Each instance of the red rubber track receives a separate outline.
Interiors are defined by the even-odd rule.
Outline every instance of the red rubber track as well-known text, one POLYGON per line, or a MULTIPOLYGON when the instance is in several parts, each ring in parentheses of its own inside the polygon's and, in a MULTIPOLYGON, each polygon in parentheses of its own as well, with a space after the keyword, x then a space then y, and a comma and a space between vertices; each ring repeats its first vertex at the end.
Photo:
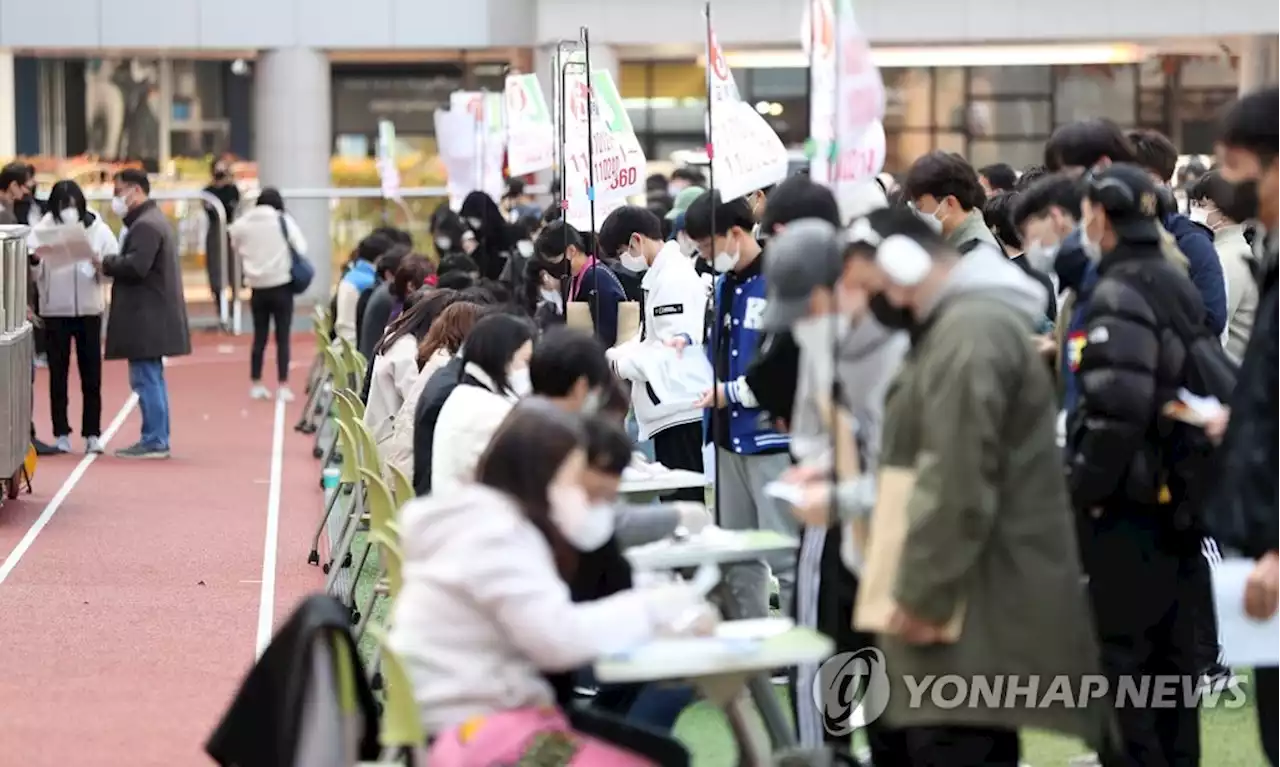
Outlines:
MULTIPOLYGON (((165 368, 170 395, 173 459, 166 461, 125 462, 111 457, 109 451, 137 440, 141 417, 135 408, 108 447, 108 453, 90 466, 0 588, 0 764, 30 767, 76 765, 136 767, 209 764, 202 747, 254 659, 267 514, 275 403, 248 399, 248 338, 196 337, 194 353, 165 368)), ((302 407, 304 378, 314 350, 309 335, 295 335, 293 382, 298 399, 285 415, 274 622, 278 626, 301 597, 323 585, 319 570, 304 563, 319 512, 318 466, 311 456, 312 441, 291 429, 302 407)), ((32 493, 0 506, 0 562, 9 556, 83 457, 75 454, 40 459, 32 493)), ((129 396, 126 363, 109 361, 104 368, 103 429, 107 427, 129 396)), ((46 373, 40 370, 36 385, 36 427, 42 439, 50 440, 46 373)), ((70 422, 79 430, 78 381, 72 376, 70 422)), ((274 370, 273 352, 269 348, 266 368, 274 370)))

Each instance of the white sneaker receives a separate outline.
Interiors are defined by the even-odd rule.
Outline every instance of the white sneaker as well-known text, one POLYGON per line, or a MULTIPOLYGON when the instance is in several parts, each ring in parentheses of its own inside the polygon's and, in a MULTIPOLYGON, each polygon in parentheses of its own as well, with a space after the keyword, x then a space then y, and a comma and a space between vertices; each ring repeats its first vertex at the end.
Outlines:
POLYGON ((56 438, 54 446, 57 451, 61 453, 70 453, 72 449, 69 437, 67 434, 56 438))
POLYGON ((271 398, 271 393, 266 387, 259 383, 255 383, 251 388, 250 393, 250 398, 257 400, 267 400, 271 398))
POLYGON ((293 393, 288 386, 281 385, 277 390, 276 397, 279 401, 288 403, 294 401, 295 397, 293 393))
POLYGON ((100 454, 104 453, 104 447, 101 441, 100 437, 92 436, 86 439, 86 454, 100 454))

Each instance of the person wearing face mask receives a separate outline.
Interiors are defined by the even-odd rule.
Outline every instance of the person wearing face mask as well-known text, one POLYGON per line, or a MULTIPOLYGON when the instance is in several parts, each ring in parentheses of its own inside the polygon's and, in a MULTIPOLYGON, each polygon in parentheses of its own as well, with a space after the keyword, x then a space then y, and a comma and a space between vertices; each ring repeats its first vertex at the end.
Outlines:
POLYGON ((462 249, 479 265, 481 278, 497 280, 501 274, 507 261, 515 251, 515 242, 512 238, 507 223, 498 206, 489 195, 481 191, 473 191, 465 197, 458 213, 466 229, 461 239, 462 249), (468 244, 468 232, 472 240, 468 244))
MULTIPOLYGON (((616 254, 625 268, 644 275, 641 283, 644 294, 641 326, 635 338, 608 351, 609 359, 620 377, 630 382, 640 441, 653 439, 655 459, 668 468, 702 472, 702 408, 693 405, 712 384, 711 369, 700 349, 686 357, 681 350, 701 343, 705 337, 706 290, 691 261, 674 241, 662 242, 660 220, 648 210, 634 206, 624 206, 611 213, 601 226, 600 243, 603 252, 616 254)), ((673 492, 669 500, 703 501, 704 492, 702 487, 673 492)))
POLYGON ((1257 285, 1253 277, 1253 250, 1244 235, 1244 223, 1230 218, 1227 211, 1233 208, 1234 188, 1215 170, 1202 174, 1189 187, 1190 219, 1213 232, 1214 245, 1222 265, 1227 295, 1227 325, 1224 335, 1224 345, 1229 357, 1238 362, 1242 359, 1253 324, 1258 301, 1257 285))
MULTIPOLYGON (((1260 228, 1253 245, 1257 259, 1258 307, 1229 408, 1207 428, 1209 438, 1221 442, 1222 468, 1212 500, 1205 504, 1207 526, 1220 543, 1256 561, 1241 596, 1246 614, 1258 621, 1275 616, 1280 588, 1277 527, 1280 515, 1277 505, 1277 399, 1280 392, 1278 337, 1278 266, 1277 238, 1280 233, 1280 167, 1277 128, 1280 123, 1280 92, 1274 86, 1244 95, 1226 114, 1216 148, 1222 179, 1232 185, 1231 201, 1223 212, 1234 221, 1255 220, 1260 228)), ((1254 694, 1263 749, 1272 767, 1280 761, 1277 733, 1277 667, 1256 668, 1254 694)))
POLYGON ((671 174, 670 181, 667 188, 668 195, 674 200, 686 189, 694 187, 705 187, 706 183, 705 176, 697 169, 693 167, 682 167, 674 170, 671 174))
POLYGON ((980 674, 995 668, 1022 679, 1060 675, 1078 684, 1097 671, 1097 647, 1090 623, 1072 517, 1053 429, 1056 408, 1050 376, 1029 338, 1043 311, 1044 289, 996 250, 983 247, 962 255, 908 211, 892 209, 869 215, 850 237, 858 242, 845 269, 849 285, 869 294, 868 310, 884 325, 911 329, 911 349, 887 392, 877 474, 877 501, 871 525, 909 515, 900 548, 871 539, 862 554, 854 627, 876 634, 876 646, 883 652, 890 690, 881 722, 905 757, 889 763, 964 766, 1019 764, 1019 728, 1047 729, 1077 737, 1106 753, 1111 713, 1108 700, 1048 702, 1036 707, 1011 707, 974 700, 962 707, 943 707, 908 695, 907 675, 980 674))
MULTIPOLYGON (((699 197, 686 212, 686 229, 705 258, 709 255, 719 276, 714 289, 712 318, 706 349, 718 382, 696 404, 706 410, 707 439, 715 446, 717 515, 721 528, 737 530, 766 529, 797 537, 800 529, 783 502, 767 494, 763 488, 790 467, 789 438, 773 428, 746 376, 766 331, 763 318, 767 304, 762 247, 750 234, 755 221, 744 198, 724 202, 714 190, 699 197)), ((734 565, 726 571, 726 584, 744 618, 768 616, 770 586, 767 572, 771 569, 779 582, 779 607, 789 614, 794 590, 796 558, 790 551, 759 562, 734 565)))
POLYGON ((25 223, 25 219, 18 219, 16 211, 19 205, 25 198, 28 192, 27 185, 28 175, 24 164, 14 162, 4 166, 0 170, 0 225, 15 225, 21 223, 25 223))
POLYGON ((588 666, 604 655, 626 651, 665 633, 678 633, 703 624, 709 608, 694 586, 678 583, 641 589, 613 588, 608 596, 575 602, 572 588, 587 556, 609 542, 611 509, 592 502, 584 486, 588 464, 582 421, 536 397, 520 403, 501 423, 476 466, 474 479, 452 491, 413 501, 400 510, 405 581, 393 610, 391 644, 407 668, 424 728, 432 740, 429 763, 445 767, 537 761, 530 751, 549 738, 567 739, 575 749, 572 763, 676 767, 689 763, 687 753, 675 740, 628 727, 625 722, 557 706, 556 687, 546 677, 588 666))
POLYGON ((115 451, 116 457, 140 459, 168 458, 170 454, 169 402, 162 358, 191 354, 191 344, 185 300, 182 287, 177 237, 163 211, 149 198, 150 182, 144 170, 127 169, 115 174, 112 209, 128 230, 117 255, 103 257, 100 272, 113 280, 105 343, 105 359, 128 359, 131 389, 137 394, 142 418, 141 439, 132 445, 115 451))
POLYGON ((498 314, 479 321, 467 338, 461 352, 462 372, 457 385, 440 406, 432 432, 431 488, 438 493, 453 490, 471 480, 477 461, 499 425, 516 401, 530 394, 529 361, 536 329, 531 321, 508 314, 498 314))
POLYGON ((1045 333, 1050 332, 1057 317, 1057 293, 1055 284, 1048 274, 1031 266, 1024 251, 1024 244, 1012 220, 1013 207, 1016 195, 1009 191, 1002 191, 989 196, 983 207, 984 222, 1000 244, 1002 250, 1012 263, 1016 264, 1044 288, 1048 296, 1045 309, 1045 319, 1038 332, 1045 333))
POLYGON ((234 223, 241 200, 241 196, 229 163, 225 158, 219 158, 211 165, 211 182, 203 190, 218 199, 225 215, 225 228, 221 226, 218 214, 208 202, 204 204, 208 225, 205 250, 207 274, 211 293, 216 305, 224 290, 224 275, 233 291, 240 288, 239 271, 239 261, 230 242, 229 227, 234 223), (225 259, 225 263, 219 263, 220 253, 225 259))
MULTIPOLYGON (((873 646, 873 637, 851 630, 857 586, 856 561, 849 558, 853 542, 845 540, 851 521, 866 518, 874 501, 874 474, 879 445, 884 394, 910 343, 906 333, 887 329, 869 314, 866 295, 848 282, 854 240, 828 220, 807 217, 790 223, 769 241, 766 274, 770 289, 766 326, 772 330, 789 330, 802 351, 791 426, 791 451, 798 465, 787 471, 779 480, 802 488, 802 500, 791 507, 797 519, 805 525, 797 574, 796 623, 818 629, 835 640, 837 653, 873 646), (856 446, 860 477, 839 477, 837 457, 856 446), (851 425, 850 433, 841 433, 842 426, 851 425)), ((803 704, 795 708, 801 744, 807 748, 850 740, 828 734, 817 709, 803 704)), ((818 668, 799 669, 794 700, 811 701, 818 668)), ((867 734, 875 763, 894 763, 873 723, 867 734)), ((870 221, 888 215, 882 210, 868 213, 870 221)), ((853 237, 875 239, 866 233, 853 237)))
MULTIPOLYGON (((1192 281, 1162 256, 1157 186, 1138 165, 1117 163, 1087 177, 1081 224, 1087 241, 1100 252, 1098 280, 1083 318, 1087 340, 1077 372, 1079 404, 1067 423, 1068 482, 1077 516, 1080 542, 1106 674, 1113 679, 1172 673, 1198 679, 1203 661, 1196 635, 1204 604, 1198 581, 1207 569, 1200 549, 1204 528, 1198 508, 1213 468, 1201 459, 1205 432, 1165 418, 1162 408, 1181 386, 1212 385, 1207 379, 1189 380, 1187 369, 1205 370, 1205 350, 1218 354, 1225 369, 1231 366, 1218 344, 1197 342, 1217 339, 1206 322, 1204 306, 1192 281)), ((1193 703, 1160 710, 1120 707, 1118 717, 1129 763, 1197 764, 1199 760, 1198 713, 1193 703)), ((1197 393, 1222 397, 1224 393, 1197 389, 1197 393)))
POLYGON ((942 235, 946 241, 963 254, 982 244, 999 250, 999 243, 984 222, 982 211, 985 195, 977 173, 970 164, 957 154, 935 151, 918 158, 908 172, 903 184, 903 193, 915 213, 934 231, 942 235))
POLYGON ((98 263, 119 251, 117 239, 103 219, 88 209, 82 190, 74 181, 64 180, 56 183, 51 190, 48 205, 49 211, 36 224, 29 239, 33 253, 33 275, 39 292, 39 315, 43 319, 48 339, 49 388, 55 447, 59 452, 71 452, 71 429, 68 417, 68 376, 74 342, 82 399, 82 429, 86 453, 102 453, 101 420, 102 315, 105 305, 98 263), (94 261, 64 262, 55 266, 46 265, 42 259, 55 247, 38 245, 42 233, 63 227, 82 227, 93 252, 94 261))
POLYGON ((560 280, 560 286, 552 285, 550 280, 544 279, 537 283, 540 297, 558 288, 566 304, 576 302, 585 303, 589 311, 596 337, 609 348, 617 343, 618 304, 626 300, 625 289, 615 273, 604 263, 591 254, 587 242, 587 237, 565 221, 556 221, 543 229, 535 243, 535 248, 540 264, 547 274, 560 280))

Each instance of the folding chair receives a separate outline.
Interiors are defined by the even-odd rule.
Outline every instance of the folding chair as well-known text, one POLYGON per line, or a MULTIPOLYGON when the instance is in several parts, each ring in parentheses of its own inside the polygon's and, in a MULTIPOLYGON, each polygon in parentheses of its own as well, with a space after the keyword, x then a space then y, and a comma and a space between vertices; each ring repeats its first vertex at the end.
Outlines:
MULTIPOLYGON (((392 521, 395 508, 391 493, 378 473, 363 466, 360 471, 369 493, 370 532, 353 577, 351 589, 352 601, 355 599, 356 585, 371 551, 380 539, 390 540, 388 529, 392 521)), ((385 558, 380 555, 375 581, 375 585, 364 605, 356 605, 358 618, 355 634, 358 639, 362 636, 368 623, 387 572, 385 558)))
MULTIPOLYGON (((374 623, 373 627, 385 630, 390 626, 390 614, 403 585, 403 556, 399 540, 399 528, 393 520, 382 530, 371 534, 371 538, 379 548, 380 562, 386 571, 385 579, 376 586, 375 593, 386 597, 388 601, 387 618, 381 623, 374 623)), ((372 671, 370 682, 371 687, 377 691, 383 688, 383 680, 380 671, 381 645, 376 643, 368 666, 372 671)), ((369 611, 370 616, 367 620, 372 620, 372 606, 369 611)))
POLYGON ((347 375, 346 388, 359 392, 362 387, 364 371, 362 363, 363 357, 351 342, 344 338, 339 338, 341 360, 347 375))
MULTIPOLYGON (((334 498, 341 499, 349 494, 352 500, 337 536, 330 535, 331 545, 329 557, 322 570, 327 576, 325 593, 334 594, 338 573, 351 564, 350 548, 364 511, 364 496, 359 469, 359 446, 348 425, 338 420, 335 424, 345 459, 342 464, 339 491, 334 493, 334 498)), ((333 509, 339 503, 331 498, 314 539, 313 548, 318 547, 319 538, 326 528, 333 509)))
POLYGON ((307 398, 301 411, 299 420, 293 428, 302 433, 313 433, 316 429, 316 421, 319 417, 317 405, 327 386, 331 386, 332 381, 325 358, 325 350, 329 347, 328 330, 318 322, 314 327, 317 349, 308 377, 306 388, 307 398))
POLYGON ((315 444, 312 455, 317 458, 324 458, 326 462, 336 436, 330 426, 329 417, 336 392, 345 388, 342 383, 346 378, 345 368, 339 355, 339 349, 328 345, 323 351, 327 373, 327 383, 322 387, 309 417, 315 428, 315 444))
POLYGON ((380 760, 385 763, 395 760, 403 760, 405 764, 424 763, 421 759, 414 760, 426 743, 426 735, 408 676, 400 659, 391 648, 387 634, 381 627, 371 627, 370 632, 377 640, 386 679, 385 702, 380 728, 380 740, 383 748, 380 760))
MULTIPOLYGON (((384 527, 393 517, 395 507, 390 492, 381 478, 377 450, 371 434, 362 420, 352 420, 349 412, 344 412, 342 422, 352 434, 359 453, 359 469, 360 483, 359 487, 363 489, 365 504, 368 509, 368 529, 372 532, 384 527), (386 495, 386 503, 375 507, 375 489, 379 489, 386 495), (378 488, 368 481, 369 476, 378 480, 378 488)), ((340 593, 340 598, 346 606, 353 609, 352 616, 354 622, 359 622, 360 616, 356 603, 356 589, 372 546, 367 539, 356 566, 352 573, 349 589, 340 593)), ((356 530, 361 529, 365 520, 357 521, 356 530)))
POLYGON ((387 473, 391 475, 391 484, 396 503, 397 511, 407 503, 415 498, 416 494, 411 481, 405 473, 397 467, 389 465, 387 467, 387 473))

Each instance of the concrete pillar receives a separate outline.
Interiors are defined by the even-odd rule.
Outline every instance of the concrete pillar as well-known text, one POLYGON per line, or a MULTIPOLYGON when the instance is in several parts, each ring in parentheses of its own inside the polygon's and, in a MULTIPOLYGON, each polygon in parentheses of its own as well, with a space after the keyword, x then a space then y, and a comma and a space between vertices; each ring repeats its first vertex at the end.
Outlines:
POLYGON ((257 62, 254 89, 254 144, 261 185, 279 188, 286 192, 286 208, 297 221, 307 241, 307 256, 315 266, 316 276, 308 296, 318 301, 327 301, 333 281, 330 230, 330 201, 326 199, 296 199, 287 197, 288 189, 323 189, 331 186, 330 163, 332 141, 330 64, 323 51, 306 48, 287 48, 261 52, 257 62))
POLYGON ((1263 87, 1277 83, 1277 36, 1255 35, 1245 39, 1239 58, 1239 94, 1243 95, 1263 87))
POLYGON ((12 52, 6 49, 0 49, 0 163, 16 156, 16 112, 17 106, 15 96, 14 63, 12 52))

